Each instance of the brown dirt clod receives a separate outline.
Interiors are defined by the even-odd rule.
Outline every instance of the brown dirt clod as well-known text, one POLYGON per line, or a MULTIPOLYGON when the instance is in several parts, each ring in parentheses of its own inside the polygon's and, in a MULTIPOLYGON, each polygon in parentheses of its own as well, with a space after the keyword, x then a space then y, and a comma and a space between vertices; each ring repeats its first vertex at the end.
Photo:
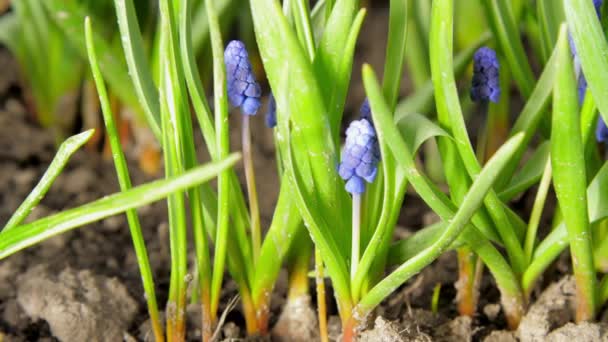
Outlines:
POLYGON ((550 285, 531 306, 528 312, 521 321, 518 330, 518 334, 521 341, 544 341, 552 330, 565 324, 573 319, 573 308, 575 297, 575 283, 573 277, 566 276, 558 281, 550 285))
POLYGON ((47 321, 54 336, 63 341, 121 341, 126 330, 137 312, 137 303, 128 293, 126 288, 118 279, 95 275, 88 270, 78 271, 70 268, 66 268, 58 274, 42 264, 31 268, 18 278, 17 300, 28 316, 35 320, 40 319, 47 321))

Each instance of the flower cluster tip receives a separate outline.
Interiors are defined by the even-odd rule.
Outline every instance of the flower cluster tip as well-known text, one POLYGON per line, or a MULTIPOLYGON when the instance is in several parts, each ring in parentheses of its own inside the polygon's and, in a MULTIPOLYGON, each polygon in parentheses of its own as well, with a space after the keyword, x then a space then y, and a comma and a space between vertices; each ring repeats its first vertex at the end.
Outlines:
POLYGON ((480 47, 475 53, 473 58, 474 64, 474 70, 470 94, 473 101, 480 102, 488 102, 486 101, 498 102, 501 94, 499 75, 499 62, 495 51, 488 47, 480 47))
POLYGON ((236 40, 232 40, 227 46, 224 53, 224 58, 226 67, 228 88, 228 96, 230 101, 233 106, 241 107, 243 113, 247 115, 255 115, 261 104, 261 96, 262 92, 259 84, 255 78, 246 48, 243 42, 236 40))
POLYGON ((362 118, 352 122, 346 132, 347 136, 340 163, 338 170, 340 177, 346 181, 345 190, 352 194, 362 194, 365 190, 365 182, 369 183, 373 182, 377 175, 378 168, 377 166, 380 159, 380 151, 375 130, 369 120, 362 118))

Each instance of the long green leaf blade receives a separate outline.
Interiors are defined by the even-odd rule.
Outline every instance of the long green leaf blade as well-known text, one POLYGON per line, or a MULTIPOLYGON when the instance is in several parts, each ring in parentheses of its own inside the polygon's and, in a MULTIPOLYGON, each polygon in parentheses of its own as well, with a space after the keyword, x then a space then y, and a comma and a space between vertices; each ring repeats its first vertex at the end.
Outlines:
POLYGON ((584 148, 581 137, 578 102, 575 79, 564 25, 561 29, 558 45, 559 49, 556 80, 554 87, 554 96, 551 141, 551 157, 553 172, 553 182, 558 200, 568 232, 572 257, 573 266, 577 287, 577 321, 593 319, 596 308, 596 283, 591 242, 591 234, 588 215, 586 192, 586 172, 584 156, 584 148))
POLYGON ((36 244, 49 238, 78 227, 160 200, 177 191, 182 191, 193 186, 209 181, 222 171, 231 167, 240 159, 240 155, 234 154, 221 161, 195 168, 177 177, 153 182, 133 188, 125 192, 113 194, 88 204, 72 209, 22 225, 16 227, 12 230, 0 233, 0 260, 18 251, 36 244))

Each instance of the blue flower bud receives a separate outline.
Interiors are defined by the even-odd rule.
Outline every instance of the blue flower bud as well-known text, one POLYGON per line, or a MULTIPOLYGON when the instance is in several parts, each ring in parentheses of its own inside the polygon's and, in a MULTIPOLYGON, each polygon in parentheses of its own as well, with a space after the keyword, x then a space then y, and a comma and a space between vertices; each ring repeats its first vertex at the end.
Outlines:
POLYGON ((608 141, 608 128, 606 124, 601 116, 599 116, 596 128, 596 139, 598 142, 602 142, 607 143, 608 141))
POLYGON ((338 172, 341 178, 346 180, 346 189, 350 194, 359 194, 365 191, 365 181, 369 183, 373 182, 377 174, 377 165, 380 159, 380 151, 375 130, 369 121, 365 119, 360 119, 352 122, 346 132, 347 137, 341 158, 341 162, 338 168, 338 172))
POLYGON ((368 120, 373 125, 371 110, 368 98, 365 98, 365 99, 360 108, 360 118, 368 120))
POLYGON ((261 104, 260 98, 262 93, 260 85, 258 84, 252 71, 252 67, 244 43, 237 40, 233 40, 227 46, 224 53, 224 57, 227 74, 227 86, 229 100, 233 106, 240 106, 244 114, 249 115, 255 115, 261 104))
POLYGON ((274 128, 275 127, 277 123, 276 116, 276 104, 275 99, 272 93, 271 93, 269 97, 267 113, 266 114, 266 126, 270 128, 274 128))
POLYGON ((487 47, 480 47, 475 53, 473 58, 474 64, 474 71, 470 93, 472 101, 481 102, 491 101, 494 102, 498 102, 501 95, 499 75, 499 62, 497 57, 495 51, 487 47))

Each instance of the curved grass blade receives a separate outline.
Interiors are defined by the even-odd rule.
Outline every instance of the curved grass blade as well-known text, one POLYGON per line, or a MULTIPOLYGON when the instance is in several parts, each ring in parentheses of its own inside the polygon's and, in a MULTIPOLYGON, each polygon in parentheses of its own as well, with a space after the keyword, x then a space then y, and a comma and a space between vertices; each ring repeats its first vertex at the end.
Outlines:
POLYGON ((49 238, 78 227, 160 200, 175 192, 181 191, 210 180, 224 170, 234 165, 240 158, 240 154, 233 154, 223 160, 192 169, 177 177, 152 182, 136 187, 124 192, 116 193, 82 206, 64 211, 35 221, 27 224, 17 226, 9 231, 0 233, 0 260, 23 249, 34 245, 49 238))
MULTIPOLYGON (((456 147, 470 178, 475 180, 481 169, 472 147, 465 124, 453 74, 452 46, 453 38, 453 0, 435 0, 432 5, 431 44, 431 72, 435 90, 436 105, 439 119, 442 124, 447 126, 454 138, 456 147)), ((526 261, 521 244, 506 214, 502 203, 498 198, 495 192, 490 190, 484 202, 487 209, 495 224, 516 273, 522 273, 526 265, 526 261)))
MULTIPOLYGON (((370 285, 370 273, 379 273, 374 270, 385 268, 382 262, 378 261, 382 256, 387 254, 392 233, 405 191, 407 180, 403 171, 396 167, 394 158, 388 147, 389 142, 385 140, 381 125, 378 125, 380 146, 382 151, 382 169, 384 173, 384 189, 379 204, 382 209, 380 213, 377 226, 374 222, 373 234, 363 252, 357 272, 353 279, 351 287, 355 301, 360 295, 364 286, 370 285)), ((407 145, 409 150, 415 153, 423 142, 435 136, 447 136, 447 133, 423 116, 418 114, 411 114, 401 118, 397 125, 404 141, 407 145)), ((370 101, 379 101, 374 98, 370 101)))
POLYGON ((6 231, 22 223, 27 217, 33 208, 37 206, 61 172, 73 154, 81 147, 92 137, 94 130, 89 130, 82 133, 72 136, 62 143, 48 168, 39 182, 14 213, 4 227, 2 231, 6 231))
MULTIPOLYGON (((372 109, 372 113, 380 141, 386 141, 398 163, 404 171, 409 181, 417 192, 429 206, 434 211, 446 222, 450 222, 456 210, 455 205, 421 173, 417 170, 413 160, 413 156, 408 146, 400 136, 398 131, 392 122, 388 108, 382 99, 381 91, 374 74, 370 67, 365 65, 363 71, 365 85, 372 109)), ((509 265, 489 241, 475 228, 480 226, 480 222, 473 216, 474 227, 470 225, 463 237, 463 242, 471 246, 486 264, 494 276, 501 291, 506 314, 510 324, 515 326, 518 322, 523 310, 523 299, 519 285, 509 265)))
POLYGON ((518 173, 514 175, 510 182, 498 195, 502 201, 507 202, 527 190, 534 185, 541 179, 545 166, 550 154, 550 144, 547 142, 543 142, 536 150, 525 165, 523 165, 518 173))
POLYGON ((482 203, 484 196, 491 188, 493 183, 499 174, 522 140, 521 134, 511 139, 500 148, 487 164, 469 190, 462 205, 437 241, 420 253, 403 264, 373 288, 368 294, 363 297, 355 309, 362 314, 368 313, 385 298, 408 279, 434 260, 454 242, 467 225, 470 219, 482 203))

